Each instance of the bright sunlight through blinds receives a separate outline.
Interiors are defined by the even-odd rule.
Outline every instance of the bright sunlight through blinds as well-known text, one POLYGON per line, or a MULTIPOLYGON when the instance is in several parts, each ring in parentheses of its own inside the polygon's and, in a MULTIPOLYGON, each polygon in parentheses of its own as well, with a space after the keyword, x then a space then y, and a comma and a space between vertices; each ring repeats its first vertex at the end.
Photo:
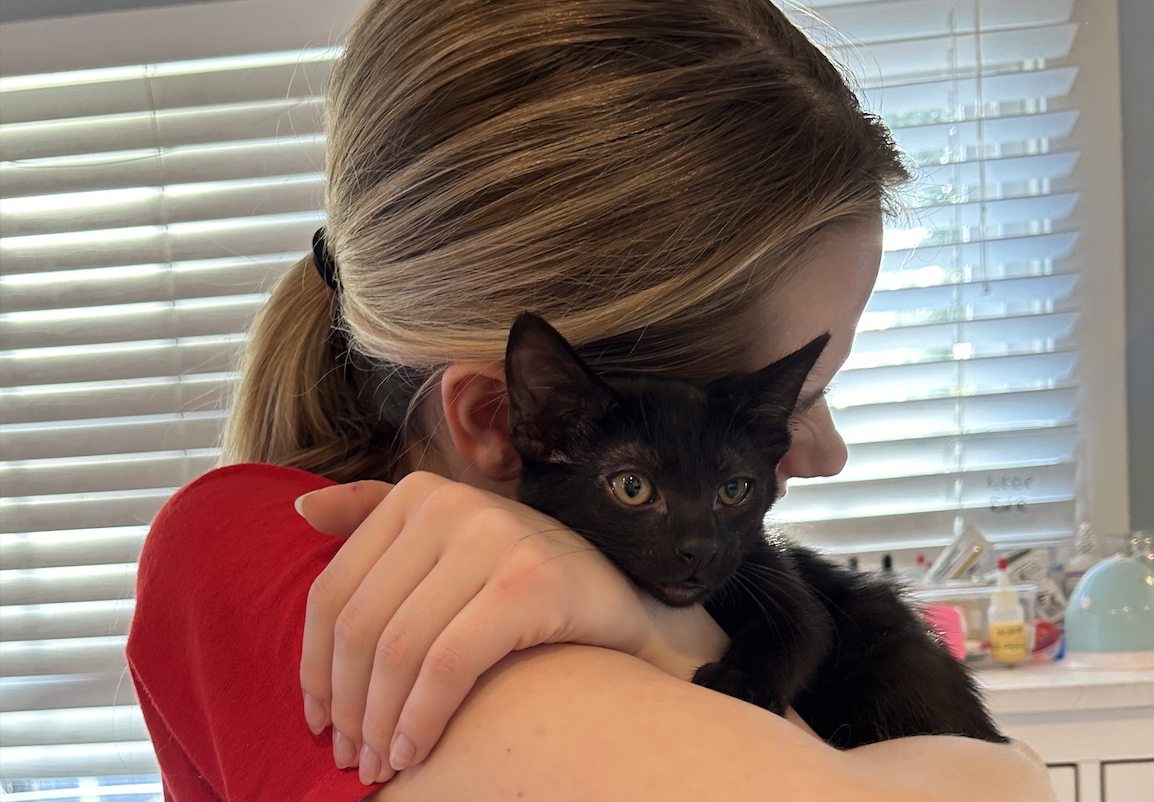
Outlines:
POLYGON ((321 97, 332 49, 3 79, 0 83, 0 477, 2 484, 0 539, 0 777, 5 799, 115 799, 121 802, 160 799, 158 771, 123 658, 139 550, 152 517, 173 491, 217 462, 226 386, 248 322, 281 272, 304 252, 322 216, 323 135, 321 97))
POLYGON ((1075 401, 1077 263, 1071 257, 1079 233, 1071 220, 1079 197, 1074 172, 1079 153, 1062 145, 1079 115, 1066 99, 1078 72, 1069 57, 1077 26, 1070 22, 1073 0, 882 0, 837 3, 813 0, 791 11, 793 18, 854 74, 867 107, 885 117, 901 147, 919 167, 916 184, 906 195, 907 215, 886 231, 881 275, 859 326, 855 348, 829 394, 834 416, 851 449, 847 469, 836 478, 795 482, 772 516, 797 525, 799 535, 830 550, 847 553, 943 546, 959 525, 973 524, 997 542, 1054 543, 1070 537, 1078 491, 1078 435, 1075 401))

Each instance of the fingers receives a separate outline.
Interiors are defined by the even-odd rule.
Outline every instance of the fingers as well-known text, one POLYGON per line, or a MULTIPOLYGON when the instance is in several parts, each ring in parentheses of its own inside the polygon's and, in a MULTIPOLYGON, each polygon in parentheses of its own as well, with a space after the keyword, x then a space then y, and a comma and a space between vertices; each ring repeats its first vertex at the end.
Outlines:
MULTIPOLYGON (((314 581, 309 591, 306 607, 300 673, 306 719, 312 732, 319 733, 332 721, 332 677, 335 629, 340 614, 402 530, 413 508, 409 498, 423 489, 421 482, 432 487, 433 483, 423 480, 410 482, 407 477, 370 513, 314 581)), ((383 622, 367 648, 370 653, 383 627, 383 622)), ((388 579, 379 583, 391 586, 399 583, 388 579)), ((420 580, 412 578, 409 590, 420 580)))
MULTIPOLYGON (((576 574, 585 578, 575 586, 588 588, 590 571, 574 568, 597 552, 555 522, 507 500, 428 474, 410 474, 395 485, 366 482, 318 491, 299 500, 302 513, 317 529, 348 538, 310 589, 302 644, 301 677, 307 719, 314 733, 333 723, 335 760, 343 768, 359 762, 363 781, 388 780, 395 769, 424 761, 479 676, 511 652, 537 644, 583 638, 593 619, 591 642, 605 641, 605 618, 614 644, 638 627, 622 626, 620 607, 601 597, 617 595, 592 591, 575 607, 573 590, 576 574)), ((632 595, 632 587, 611 568, 604 569, 632 595)), ((646 638, 624 637, 626 643, 646 638)))
MULTIPOLYGON (((407 647, 403 641, 413 630, 403 630, 387 641, 382 636, 391 620, 405 601, 436 566, 436 555, 427 549, 407 547, 406 538, 403 534, 389 552, 387 559, 376 561, 358 588, 341 610, 332 629, 331 672, 332 692, 330 710, 333 727, 359 748, 362 742, 362 723, 366 709, 366 700, 375 661, 384 661, 395 669, 407 647)), ((355 760, 338 761, 341 768, 351 765, 355 760)))
POLYGON ((482 674, 510 653, 531 646, 555 641, 558 627, 542 615, 540 595, 506 592, 496 583, 484 587, 452 620, 430 646, 398 718, 390 758, 393 768, 399 770, 424 761, 441 736, 449 721, 482 674))
POLYGON ((390 761, 397 719, 432 646, 441 633, 482 588, 484 576, 468 570, 469 558, 457 553, 438 563, 401 605, 384 629, 374 653, 361 733, 364 740, 360 764, 380 765, 382 769, 377 775, 361 779, 369 782, 386 780, 394 774, 390 761))
POLYGON ((394 485, 374 480, 365 480, 346 484, 335 485, 305 494, 296 500, 296 510, 313 528, 325 534, 341 537, 349 537, 388 495, 394 485))

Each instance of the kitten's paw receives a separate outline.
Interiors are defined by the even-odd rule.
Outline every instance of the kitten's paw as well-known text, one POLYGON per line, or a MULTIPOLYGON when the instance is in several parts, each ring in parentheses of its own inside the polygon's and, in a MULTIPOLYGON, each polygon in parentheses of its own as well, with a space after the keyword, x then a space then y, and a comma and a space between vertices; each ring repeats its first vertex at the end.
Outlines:
POLYGON ((693 679, 694 683, 758 706, 780 715, 784 714, 785 705, 766 687, 765 679, 720 661, 703 665, 696 671, 693 679))

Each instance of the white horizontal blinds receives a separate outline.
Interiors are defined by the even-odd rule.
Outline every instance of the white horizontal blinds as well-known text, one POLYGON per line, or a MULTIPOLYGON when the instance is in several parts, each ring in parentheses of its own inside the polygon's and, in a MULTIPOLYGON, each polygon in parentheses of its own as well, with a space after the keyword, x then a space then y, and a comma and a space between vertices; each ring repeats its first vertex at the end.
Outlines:
POLYGON ((323 133, 321 95, 334 50, 309 51, 0 79, 0 788, 7 799, 157 799, 160 793, 156 764, 126 670, 123 645, 132 615, 136 560, 149 523, 172 491, 217 464, 226 390, 251 317, 283 271, 305 253, 322 216, 323 133))
POLYGON ((1066 99, 1078 72, 1069 55, 1076 27, 1069 22, 1073 0, 814 0, 789 12, 857 76, 865 105, 883 116, 903 149, 920 167, 915 185, 905 196, 912 210, 886 233, 884 259, 876 290, 861 320, 856 346, 829 395, 835 418, 851 447, 848 468, 835 479, 796 481, 774 515, 796 525, 806 539, 841 553, 935 547, 944 544, 960 524, 974 524, 995 541, 1050 543, 1071 534, 1078 484, 1076 260, 1077 154, 1063 144, 1079 114, 1066 99))

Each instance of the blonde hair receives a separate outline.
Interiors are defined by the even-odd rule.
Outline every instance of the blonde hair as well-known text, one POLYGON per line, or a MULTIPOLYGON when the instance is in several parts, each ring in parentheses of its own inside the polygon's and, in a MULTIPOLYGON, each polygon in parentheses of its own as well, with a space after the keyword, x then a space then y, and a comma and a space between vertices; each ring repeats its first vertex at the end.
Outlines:
POLYGON ((835 66, 767 0, 375 0, 363 11, 331 76, 326 105, 327 237, 342 287, 338 300, 316 275, 310 254, 287 273, 254 324, 226 436, 225 461, 261 461, 298 467, 334 478, 396 478, 403 440, 420 435, 409 414, 446 364, 461 360, 502 361, 508 328, 517 313, 528 308, 549 320, 601 371, 652 371, 705 382, 746 358, 743 326, 775 281, 797 268, 815 235, 830 222, 875 215, 907 173, 885 126, 862 109, 835 66))

